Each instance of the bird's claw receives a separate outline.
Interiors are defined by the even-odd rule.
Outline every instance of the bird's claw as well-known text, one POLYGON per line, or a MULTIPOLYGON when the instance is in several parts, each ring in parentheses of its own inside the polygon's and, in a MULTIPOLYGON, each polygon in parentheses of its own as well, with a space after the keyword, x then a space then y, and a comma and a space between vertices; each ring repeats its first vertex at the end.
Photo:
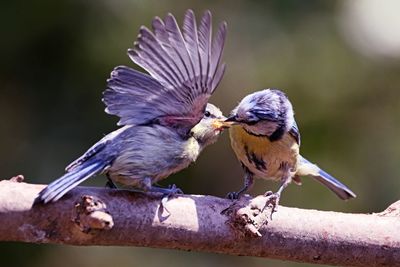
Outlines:
POLYGON ((170 185, 169 184, 168 189, 171 191, 165 194, 167 195, 170 196, 172 196, 176 194, 184 194, 183 191, 174 184, 170 185))
POLYGON ((272 191, 268 191, 263 195, 266 197, 266 201, 263 210, 271 204, 272 208, 271 210, 271 214, 270 217, 272 221, 272 215, 279 210, 277 209, 279 202, 280 198, 280 194, 278 193, 273 193, 272 191))
POLYGON ((106 182, 105 187, 106 188, 113 189, 117 189, 117 186, 113 182, 109 180, 109 181, 106 182))
POLYGON ((167 211, 169 213, 167 209, 166 208, 166 204, 170 198, 177 194, 184 194, 183 191, 174 184, 170 185, 169 185, 167 190, 165 191, 168 191, 164 193, 161 202, 161 207, 167 211))
POLYGON ((106 188, 115 189, 119 188, 117 186, 111 178, 109 174, 108 173, 106 174, 107 180, 107 181, 105 185, 106 188))

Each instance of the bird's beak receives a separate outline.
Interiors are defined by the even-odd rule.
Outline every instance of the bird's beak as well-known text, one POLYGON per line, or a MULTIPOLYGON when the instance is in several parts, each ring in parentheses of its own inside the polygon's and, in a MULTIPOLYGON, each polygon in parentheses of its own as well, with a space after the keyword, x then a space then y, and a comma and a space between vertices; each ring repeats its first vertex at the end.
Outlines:
POLYGON ((232 123, 230 122, 228 122, 224 119, 215 119, 212 124, 212 127, 216 130, 223 131, 223 130, 231 127, 232 123))
POLYGON ((238 124, 239 123, 237 119, 237 116, 235 115, 231 115, 231 116, 227 118, 224 122, 229 123, 230 123, 230 125, 238 124))

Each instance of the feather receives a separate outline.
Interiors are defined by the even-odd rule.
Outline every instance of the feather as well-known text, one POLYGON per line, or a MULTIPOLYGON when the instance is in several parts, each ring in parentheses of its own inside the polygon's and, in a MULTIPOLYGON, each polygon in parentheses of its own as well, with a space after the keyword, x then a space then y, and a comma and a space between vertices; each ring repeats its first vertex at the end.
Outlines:
POLYGON ((202 86, 205 87, 209 72, 210 65, 209 64, 210 60, 211 46, 211 37, 212 33, 211 24, 211 12, 207 10, 204 14, 201 20, 199 28, 199 38, 198 36, 199 42, 199 47, 200 61, 202 72, 202 86))
POLYGON ((289 134, 293 136, 298 144, 300 145, 301 143, 301 138, 300 134, 296 121, 294 121, 294 123, 291 129, 289 130, 289 134))
POLYGON ((220 61, 222 57, 223 50, 226 37, 227 25, 224 21, 223 23, 221 23, 213 43, 212 45, 212 49, 210 67, 210 81, 212 81, 212 86, 210 87, 214 90, 219 83, 222 78, 223 73, 225 69, 225 65, 223 65, 219 70, 218 68, 220 61))
POLYGON ((327 173, 321 169, 316 165, 310 162, 306 159, 301 156, 300 155, 300 159, 297 173, 296 174, 301 176, 305 176, 309 175, 324 185, 337 195, 340 199, 346 200, 357 196, 346 186, 332 176, 327 173))
POLYGON ((91 177, 96 174, 100 173, 107 165, 103 162, 98 161, 94 162, 89 161, 80 167, 70 172, 68 172, 64 175, 50 184, 44 189, 40 192, 38 197, 36 198, 35 202, 43 202, 45 203, 57 201, 59 199, 72 189, 87 179, 91 177))
MULTIPOLYGON (((186 42, 190 57, 192 62, 196 62, 200 63, 200 59, 198 43, 199 43, 198 38, 197 26, 196 23, 195 16, 192 10, 188 10, 185 14, 182 30, 183 30, 183 36, 186 42)), ((201 64, 193 64, 194 70, 194 75, 196 88, 201 88, 201 64)))
POLYGON ((132 61, 147 71, 150 75, 145 74, 126 67, 117 67, 111 74, 103 100, 107 107, 106 112, 120 117, 119 125, 157 123, 175 128, 180 128, 182 132, 187 134, 193 126, 200 121, 209 98, 222 78, 226 66, 220 63, 226 36, 226 23, 221 24, 213 42, 212 41, 212 23, 210 11, 206 11, 201 19, 199 26, 197 26, 195 16, 192 10, 188 10, 185 15, 181 32, 174 15, 168 14, 163 21, 157 17, 153 19, 152 24, 153 32, 144 26, 140 28, 139 34, 133 48, 128 49, 128 54, 132 61))
POLYGON ((178 55, 181 58, 185 65, 188 71, 189 75, 189 80, 193 82, 194 76, 195 76, 193 64, 190 57, 189 53, 186 47, 186 44, 184 40, 181 32, 175 18, 172 14, 169 13, 166 17, 165 20, 165 28, 167 32, 169 35, 169 40, 171 45, 175 48, 178 55))
POLYGON ((174 60, 175 65, 183 77, 183 81, 185 81, 189 80, 189 73, 184 63, 170 43, 169 40, 169 35, 166 30, 165 28, 165 24, 164 23, 160 18, 157 17, 153 19, 153 21, 152 26, 156 37, 167 54, 169 54, 174 60))

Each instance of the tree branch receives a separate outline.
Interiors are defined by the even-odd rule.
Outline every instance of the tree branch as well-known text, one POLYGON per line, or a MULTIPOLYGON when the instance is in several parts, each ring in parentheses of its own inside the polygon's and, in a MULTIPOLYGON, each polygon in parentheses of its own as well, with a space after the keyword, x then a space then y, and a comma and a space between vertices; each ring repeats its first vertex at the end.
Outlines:
POLYGON ((261 197, 246 199, 233 205, 230 200, 210 196, 186 195, 174 197, 167 202, 164 210, 160 209, 160 196, 119 190, 79 187, 73 190, 58 202, 46 205, 32 205, 37 193, 45 186, 22 183, 18 178, 13 181, 0 180, 0 241, 15 241, 37 243, 52 243, 76 245, 107 245, 152 247, 204 251, 227 254, 253 256, 313 263, 353 266, 400 266, 400 201, 393 204, 386 211, 376 214, 350 214, 282 207, 274 215, 273 220, 267 220, 268 224, 254 229, 254 218, 263 213, 258 208, 261 197), (258 232, 263 236, 256 237, 250 234, 258 232))

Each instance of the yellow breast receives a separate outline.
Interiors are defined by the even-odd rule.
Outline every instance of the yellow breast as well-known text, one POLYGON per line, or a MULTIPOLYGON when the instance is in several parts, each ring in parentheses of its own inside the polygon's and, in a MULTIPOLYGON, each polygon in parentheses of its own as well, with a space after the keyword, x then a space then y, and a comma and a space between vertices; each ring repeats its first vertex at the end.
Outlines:
POLYGON ((231 145, 239 160, 253 173, 260 178, 277 180, 275 179, 281 179, 284 171, 284 167, 287 166, 293 172, 295 172, 297 167, 297 160, 299 153, 299 146, 294 138, 289 134, 285 134, 281 140, 271 142, 267 137, 261 136, 256 136, 248 133, 240 125, 234 125, 230 130, 231 145))

